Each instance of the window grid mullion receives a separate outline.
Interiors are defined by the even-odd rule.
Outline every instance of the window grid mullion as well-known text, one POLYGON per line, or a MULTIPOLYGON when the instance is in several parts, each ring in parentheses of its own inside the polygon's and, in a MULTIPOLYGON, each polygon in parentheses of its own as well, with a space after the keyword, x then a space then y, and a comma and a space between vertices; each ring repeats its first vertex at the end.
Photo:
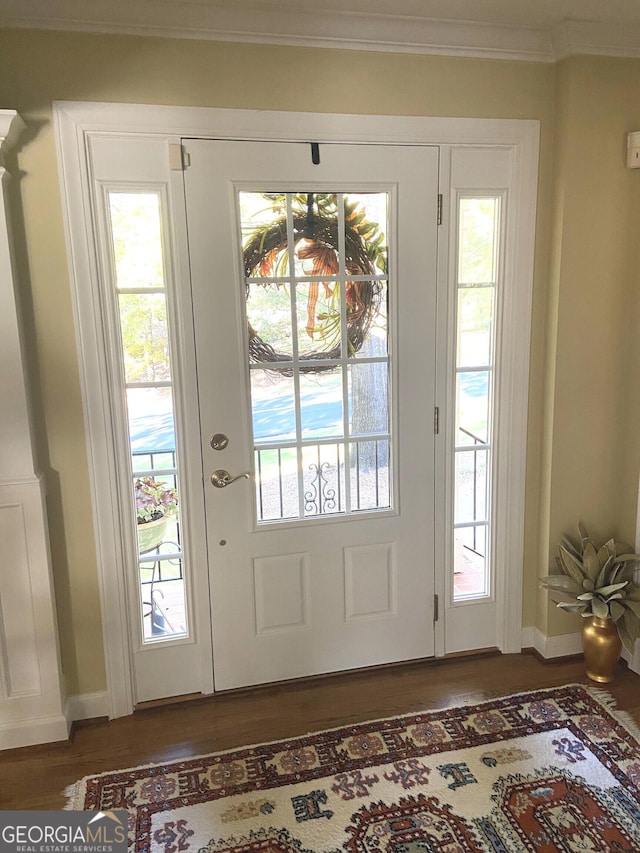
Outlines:
POLYGON ((294 399, 295 414, 298 493, 298 501, 299 517, 304 518, 304 476, 303 461, 301 415, 298 327, 297 322, 297 283, 295 265, 295 239, 293 218, 292 199, 291 193, 286 193, 287 244, 289 255, 289 283, 291 306, 292 347, 293 365, 294 399))
POLYGON ((347 370, 348 356, 347 314, 346 293, 346 276, 345 253, 346 249, 344 203, 344 193, 338 193, 337 198, 338 230, 339 280, 338 286, 340 290, 342 384, 343 402, 343 430, 345 445, 345 511, 348 515, 351 511, 350 452, 348 383, 349 379, 347 370))

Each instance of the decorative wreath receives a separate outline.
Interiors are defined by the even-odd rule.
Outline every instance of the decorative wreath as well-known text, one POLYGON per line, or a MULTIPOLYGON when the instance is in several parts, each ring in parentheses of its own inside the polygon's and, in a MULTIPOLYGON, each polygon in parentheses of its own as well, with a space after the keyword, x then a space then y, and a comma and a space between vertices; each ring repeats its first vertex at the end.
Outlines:
MULTIPOLYGON (((310 276, 336 276, 339 271, 339 237, 337 196, 332 194, 293 194, 292 200, 293 238, 297 258, 311 263, 310 276)), ((310 283, 307 301, 307 335, 322 342, 322 348, 302 354, 298 360, 309 363, 300 367, 300 372, 309 373, 332 370, 333 366, 314 364, 318 360, 335 360, 341 357, 340 287, 336 281, 310 283), (324 288, 328 310, 316 314, 320 287, 324 288)), ((264 194, 278 216, 267 225, 259 227, 251 234, 242 250, 246 278, 287 276, 289 249, 287 235, 286 201, 283 196, 264 194)), ((357 203, 345 202, 345 268, 353 276, 374 275, 380 271, 386 272, 386 254, 383 235, 377 223, 367 220, 364 209, 357 203)), ((380 310, 385 288, 379 279, 346 281, 345 287, 348 354, 353 355, 360 350, 380 310)), ((254 363, 292 362, 292 353, 279 352, 249 324, 249 359, 254 363)), ((285 368, 280 372, 290 376, 293 370, 285 368)), ((275 286, 268 282, 265 287, 275 286)))

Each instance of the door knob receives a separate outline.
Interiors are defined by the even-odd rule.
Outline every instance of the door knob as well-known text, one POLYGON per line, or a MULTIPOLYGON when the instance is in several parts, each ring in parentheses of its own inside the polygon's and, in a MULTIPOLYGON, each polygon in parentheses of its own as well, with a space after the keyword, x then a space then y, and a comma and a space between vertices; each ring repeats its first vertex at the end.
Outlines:
POLYGON ((217 488, 223 488, 236 481, 243 478, 249 479, 250 475, 247 471, 234 477, 227 471, 223 469, 218 469, 211 474, 211 484, 217 488))

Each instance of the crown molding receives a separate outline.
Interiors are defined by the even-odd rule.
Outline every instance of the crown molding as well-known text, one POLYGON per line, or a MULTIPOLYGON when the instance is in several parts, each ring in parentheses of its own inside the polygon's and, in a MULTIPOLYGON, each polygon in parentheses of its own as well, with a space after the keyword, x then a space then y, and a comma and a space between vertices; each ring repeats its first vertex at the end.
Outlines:
POLYGON ((632 58, 640 58, 640 26, 572 20, 565 20, 554 27, 551 33, 554 57, 556 61, 576 55, 593 55, 632 58))
POLYGON ((294 7, 276 2, 257 3, 253 8, 226 0, 219 2, 200 2, 196 0, 114 0, 55 0, 2 0, 0 27, 39 29, 267 44, 529 61, 549 63, 579 54, 640 58, 640 26, 566 20, 551 28, 437 19, 413 16, 294 7))

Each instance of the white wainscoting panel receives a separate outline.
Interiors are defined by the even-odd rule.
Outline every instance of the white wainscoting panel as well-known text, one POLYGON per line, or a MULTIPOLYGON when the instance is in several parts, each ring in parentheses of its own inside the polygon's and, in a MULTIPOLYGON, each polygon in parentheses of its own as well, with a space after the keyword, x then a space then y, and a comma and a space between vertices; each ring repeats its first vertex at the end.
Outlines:
POLYGON ((258 635, 302 629, 308 627, 309 601, 309 556, 305 553, 290 554, 255 558, 253 562, 256 629, 258 635))
POLYGON ((372 619, 397 615, 397 574, 394 543, 383 543, 381 544, 350 547, 344 549, 345 607, 345 618, 347 622, 364 619, 372 619))
POLYGON ((0 704, 0 749, 24 746, 42 742, 66 739, 69 731, 63 708, 54 591, 51 571, 43 492, 40 479, 19 483, 0 483, 0 541, 4 544, 0 566, 0 643, 2 650, 0 661, 2 692, 0 704))
POLYGON ((0 575, 0 647, 2 651, 2 699, 10 699, 41 694, 40 669, 28 553, 28 533, 23 504, 0 503, 0 539, 4 559, 10 569, 0 575))

